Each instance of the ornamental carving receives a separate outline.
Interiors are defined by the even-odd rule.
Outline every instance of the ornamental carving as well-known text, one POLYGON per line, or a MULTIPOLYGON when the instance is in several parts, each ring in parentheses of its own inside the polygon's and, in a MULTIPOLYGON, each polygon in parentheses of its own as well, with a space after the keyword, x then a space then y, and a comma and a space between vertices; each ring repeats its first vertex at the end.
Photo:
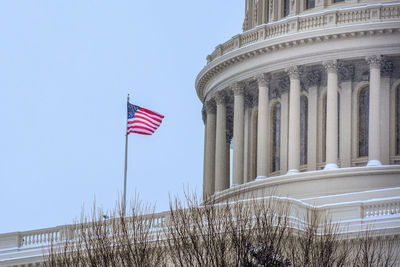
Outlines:
POLYGON ((231 88, 235 96, 239 96, 244 94, 244 85, 239 83, 240 82, 236 82, 232 84, 231 88))
POLYGON ((290 79, 299 79, 300 75, 300 68, 297 66, 291 66, 284 71, 289 75, 290 79))
POLYGON ((228 105, 226 109, 226 141, 229 145, 230 144, 233 137, 233 110, 232 106, 228 105))
POLYGON ((204 104, 201 111, 202 115, 202 118, 204 125, 206 122, 207 115, 204 104))
POLYGON ((308 71, 304 76, 302 80, 302 81, 303 82, 306 92, 308 88, 314 86, 319 86, 321 82, 321 72, 318 70, 310 70, 312 71, 308 71))
POLYGON ((337 73, 338 65, 337 60, 330 60, 328 61, 324 61, 323 64, 324 67, 327 72, 330 72, 337 73))
POLYGON ((340 64, 338 70, 339 81, 341 82, 346 81, 352 81, 354 78, 355 72, 354 65, 351 64, 345 65, 340 64))
POLYGON ((388 60, 384 59, 381 65, 381 75, 384 77, 391 77, 393 72, 393 62, 390 60, 388 60))
POLYGON ((224 104, 226 104, 227 100, 226 102, 227 99, 225 91, 221 90, 219 91, 218 91, 214 94, 214 98, 217 105, 224 104))
POLYGON ((256 76, 255 77, 256 81, 257 80, 258 85, 264 87, 268 87, 270 82, 270 75, 266 74, 260 74, 256 76))
POLYGON ((381 55, 372 55, 374 56, 370 56, 366 57, 367 64, 368 63, 370 66, 370 68, 379 68, 380 70, 381 66, 382 62, 383 62, 382 57, 381 55))
POLYGON ((214 99, 210 99, 212 100, 207 101, 203 107, 207 113, 208 114, 215 114, 216 112, 216 104, 214 99))
POLYGON ((289 76, 286 76, 286 75, 279 78, 278 83, 279 89, 278 87, 279 93, 281 96, 284 93, 289 91, 290 85, 290 81, 289 76))

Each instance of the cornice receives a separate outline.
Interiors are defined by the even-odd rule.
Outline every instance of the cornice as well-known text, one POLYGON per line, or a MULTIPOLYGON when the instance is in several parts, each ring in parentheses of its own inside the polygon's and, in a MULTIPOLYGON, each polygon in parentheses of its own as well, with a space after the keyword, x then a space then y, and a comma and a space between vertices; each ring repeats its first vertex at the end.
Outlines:
MULTIPOLYGON (((400 16, 392 16, 390 20, 384 18, 385 9, 389 8, 389 5, 370 5, 372 6, 356 7, 361 10, 368 10, 369 20, 350 22, 342 26, 337 22, 343 19, 338 11, 332 14, 328 12, 316 14, 315 16, 323 16, 334 15, 336 23, 329 24, 329 19, 323 19, 324 23, 317 27, 310 26, 310 29, 304 30, 301 21, 312 17, 313 13, 303 17, 293 17, 287 20, 265 25, 239 35, 237 35, 227 42, 217 47, 214 58, 209 58, 209 62, 199 73, 196 80, 196 91, 201 101, 204 100, 203 90, 209 81, 227 68, 239 63, 257 56, 300 46, 332 40, 341 39, 346 39, 391 34, 400 32, 399 26, 400 16), (271 36, 272 32, 271 27, 277 27, 283 23, 286 23, 285 30, 281 34, 277 33, 271 36), (380 17, 374 20, 373 16, 374 12, 378 12, 380 17)), ((399 9, 400 15, 400 4, 391 4, 392 8, 399 9)), ((349 12, 348 9, 342 12, 349 12)))

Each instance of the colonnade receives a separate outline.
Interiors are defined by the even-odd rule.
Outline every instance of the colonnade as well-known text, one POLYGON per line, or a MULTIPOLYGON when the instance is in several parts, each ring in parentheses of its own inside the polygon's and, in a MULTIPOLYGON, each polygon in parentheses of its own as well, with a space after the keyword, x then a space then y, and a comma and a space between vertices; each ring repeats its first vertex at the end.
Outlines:
MULTIPOLYGON (((205 125, 206 129, 205 134, 204 181, 204 194, 205 198, 215 193, 229 188, 230 184, 229 164, 230 146, 230 141, 227 137, 227 94, 225 90, 220 90, 215 92, 213 96, 207 100, 204 106, 206 114, 205 125)), ((326 72, 327 99, 326 104, 326 115, 325 170, 338 169, 338 71, 339 65, 337 60, 330 60, 322 63, 326 72)), ((257 82, 258 94, 254 98, 258 105, 257 128, 257 156, 255 178, 267 178, 269 173, 270 117, 270 74, 261 73, 253 78, 257 82)), ((301 83, 300 78, 301 66, 291 66, 284 70, 290 81, 289 86, 288 129, 287 166, 288 174, 298 173, 300 169, 300 113, 301 83)), ((243 84, 235 81, 229 88, 233 93, 234 97, 233 106, 233 165, 232 182, 234 186, 246 182, 246 170, 245 161, 250 159, 245 157, 246 147, 245 117, 247 113, 245 109, 245 90, 243 84)), ((378 55, 367 57, 366 61, 369 65, 369 84, 370 88, 369 103, 369 126, 368 166, 379 166, 381 161, 380 156, 380 94, 379 96, 382 57, 378 55)))

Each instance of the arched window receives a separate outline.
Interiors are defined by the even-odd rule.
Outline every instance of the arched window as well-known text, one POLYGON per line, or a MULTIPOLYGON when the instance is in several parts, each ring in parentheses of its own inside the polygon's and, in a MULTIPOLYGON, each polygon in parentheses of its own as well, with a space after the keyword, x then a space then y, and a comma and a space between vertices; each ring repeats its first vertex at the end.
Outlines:
POLYGON ((358 155, 359 157, 368 156, 369 129, 369 86, 366 86, 360 90, 358 98, 358 155))
POLYGON ((274 172, 280 170, 280 131, 281 111, 281 107, 280 103, 276 103, 273 107, 272 112, 272 143, 272 172, 274 172))
POLYGON ((395 124, 396 134, 396 154, 399 155, 400 155, 400 84, 396 89, 396 103, 395 108, 396 106, 396 120, 395 124))
POLYGON ((308 134, 307 136, 308 128, 308 101, 307 97, 303 95, 300 100, 300 109, 301 107, 300 114, 300 165, 307 164, 307 142, 308 134))

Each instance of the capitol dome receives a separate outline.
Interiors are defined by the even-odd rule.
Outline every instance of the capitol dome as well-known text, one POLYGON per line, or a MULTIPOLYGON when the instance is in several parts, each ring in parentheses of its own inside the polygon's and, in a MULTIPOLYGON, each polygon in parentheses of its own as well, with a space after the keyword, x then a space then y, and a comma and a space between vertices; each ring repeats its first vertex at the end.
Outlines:
POLYGON ((297 205, 298 209, 312 208, 331 214, 335 222, 346 223, 350 230, 359 231, 365 227, 396 233, 400 232, 400 7, 399 1, 353 0, 246 0, 243 31, 217 47, 207 58, 207 64, 199 73, 196 80, 196 92, 203 105, 203 118, 205 125, 204 168, 203 197, 217 202, 275 195, 297 205))

